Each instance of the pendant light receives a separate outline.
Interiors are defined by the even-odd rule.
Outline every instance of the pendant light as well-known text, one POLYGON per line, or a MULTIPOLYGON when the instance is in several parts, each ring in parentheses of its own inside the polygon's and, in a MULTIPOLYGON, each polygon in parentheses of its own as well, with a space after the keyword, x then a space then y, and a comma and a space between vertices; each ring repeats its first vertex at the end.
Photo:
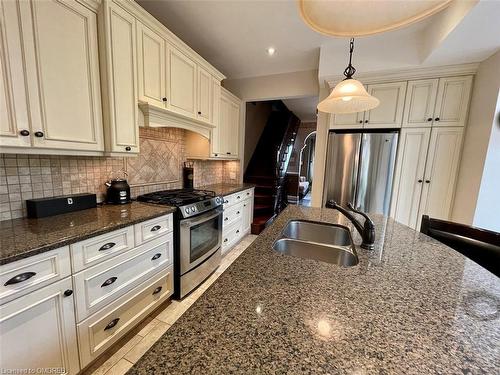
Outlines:
POLYGON ((356 70, 352 65, 352 55, 354 48, 354 38, 351 38, 350 43, 350 52, 349 63, 343 73, 346 78, 336 85, 328 97, 318 104, 317 108, 320 112, 343 114, 360 112, 372 109, 376 107, 380 104, 379 100, 368 93, 361 82, 352 78, 356 70))

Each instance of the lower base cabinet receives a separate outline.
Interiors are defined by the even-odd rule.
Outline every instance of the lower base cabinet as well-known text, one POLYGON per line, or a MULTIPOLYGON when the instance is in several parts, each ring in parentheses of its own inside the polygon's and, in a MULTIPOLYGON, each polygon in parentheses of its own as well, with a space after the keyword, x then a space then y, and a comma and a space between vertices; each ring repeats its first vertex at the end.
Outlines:
POLYGON ((229 195, 224 197, 223 233, 221 249, 222 249, 222 254, 224 254, 243 238, 246 234, 250 233, 251 225, 253 219, 254 189, 252 188, 229 195))
POLYGON ((68 277, 64 279, 0 306, 0 368, 6 373, 11 370, 15 373, 34 373, 20 371, 31 371, 35 369, 39 373, 76 374, 81 370, 79 362, 71 278, 68 277))

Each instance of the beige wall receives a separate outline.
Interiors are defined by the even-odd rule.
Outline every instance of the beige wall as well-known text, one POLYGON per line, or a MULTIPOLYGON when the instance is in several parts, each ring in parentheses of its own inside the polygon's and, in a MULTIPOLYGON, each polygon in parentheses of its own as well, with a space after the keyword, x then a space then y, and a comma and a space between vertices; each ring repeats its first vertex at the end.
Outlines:
POLYGON ((319 90, 318 83, 318 74, 317 70, 296 72, 272 75, 237 79, 229 79, 223 81, 223 86, 244 101, 266 100, 292 98, 297 97, 316 96, 319 90))
POLYGON ((500 83, 500 51, 480 64, 474 83, 468 121, 464 139, 464 143, 455 196, 452 220, 468 224, 473 224, 483 176, 484 167, 493 126, 495 122, 495 113, 500 83))
POLYGON ((243 166, 242 172, 244 173, 252 156, 258 142, 265 127, 270 114, 272 110, 272 104, 269 100, 264 102, 250 102, 246 103, 244 143, 243 166))

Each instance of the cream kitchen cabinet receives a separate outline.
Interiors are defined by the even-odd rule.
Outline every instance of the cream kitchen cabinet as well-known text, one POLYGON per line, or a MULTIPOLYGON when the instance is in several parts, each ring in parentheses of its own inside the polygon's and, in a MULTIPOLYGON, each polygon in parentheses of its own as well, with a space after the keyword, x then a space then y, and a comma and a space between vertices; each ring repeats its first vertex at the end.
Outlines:
POLYGON ((465 126, 468 110, 473 76, 459 76, 436 79, 408 81, 408 93, 405 105, 405 111, 403 121, 403 127, 410 127, 465 126))
POLYGON ((38 369, 62 369, 61 374, 77 374, 80 370, 76 330, 73 295, 71 277, 64 279, 37 290, 23 297, 19 298, 0 306, 0 345, 1 349, 0 366, 3 370, 12 369, 30 369, 34 371, 38 369))
POLYGON ((254 188, 244 190, 223 197, 224 201, 223 208, 224 209, 222 227, 222 243, 221 248, 223 254, 227 252, 247 234, 251 232, 251 224, 253 220, 254 192, 254 188))
POLYGON ((371 84, 367 86, 367 92, 380 100, 380 105, 372 110, 368 111, 349 114, 340 114, 330 116, 330 129, 350 129, 373 128, 397 128, 401 127, 405 97, 406 93, 407 82, 395 82, 393 83, 371 84))
POLYGON ((219 158, 237 158, 239 154, 240 111, 241 100, 222 87, 221 90, 220 103, 219 112, 219 122, 217 126, 212 132, 212 156, 219 158))
POLYGON ((463 127, 454 127, 444 128, 436 127, 431 129, 427 128, 402 129, 399 147, 391 215, 395 220, 418 230, 422 215, 426 214, 432 217, 448 220, 453 202, 454 191, 460 158, 463 132, 463 127))
POLYGON ((195 61, 176 48, 173 47, 169 49, 169 75, 170 79, 168 87, 168 93, 169 109, 174 112, 190 118, 197 118, 196 88, 197 68, 195 61))
POLYGON ((107 153, 119 155, 134 154, 139 153, 139 139, 137 83, 137 41, 136 18, 113 1, 104 1, 100 9, 99 25, 101 30, 100 39, 100 64, 102 84, 102 91, 104 111, 104 124, 106 147, 107 153))
POLYGON ((198 65, 197 72, 197 119, 201 121, 205 122, 209 124, 213 124, 213 108, 214 94, 213 96, 214 89, 212 81, 212 77, 208 71, 202 67, 198 65))
POLYGON ((2 53, 2 81, 6 111, 6 125, 2 125, 2 146, 32 146, 38 149, 91 151, 98 152, 104 149, 102 126, 102 117, 99 74, 97 13, 96 4, 64 0, 36 1, 2 2, 3 18, 10 18, 2 26, 5 36, 2 41, 5 48, 2 53), (26 96, 19 85, 25 79, 26 96), (19 37, 19 27, 22 28, 22 45, 19 37), (21 25, 17 24, 14 17, 16 12, 21 25), (24 52, 21 58, 19 47, 24 52), (26 118, 30 121, 29 127, 26 118))

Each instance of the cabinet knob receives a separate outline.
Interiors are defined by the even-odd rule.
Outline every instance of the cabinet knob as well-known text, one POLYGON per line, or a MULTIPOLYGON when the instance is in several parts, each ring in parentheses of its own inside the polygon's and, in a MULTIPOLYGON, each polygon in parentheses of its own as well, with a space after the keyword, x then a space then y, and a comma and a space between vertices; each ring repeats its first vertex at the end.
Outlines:
POLYGON ((70 289, 69 289, 64 292, 64 296, 65 296, 67 297, 72 295, 73 293, 74 292, 70 289))
POLYGON ((126 146, 125 149, 127 151, 131 151, 131 147, 130 146, 126 146))
POLYGON ((236 230, 237 235, 240 231, 241 230, 236 230))
POLYGON ((226 152, 226 154, 231 155, 231 152, 226 152))
POLYGON ((428 122, 432 121, 432 118, 428 118, 427 120, 428 122))
POLYGON ((162 100, 163 102, 167 102, 167 98, 165 97, 163 97, 162 100))
POLYGON ((363 122, 363 120, 359 120, 359 123, 362 124, 363 122))
POLYGON ((22 130, 20 131, 20 135, 25 136, 29 136, 30 132, 29 131, 24 129, 25 130, 22 130))
POLYGON ((227 242, 229 240, 226 238, 225 237, 224 242, 227 242))
POLYGON ((428 180, 425 180, 425 183, 430 183, 432 181, 428 180))
POLYGON ((422 183, 424 181, 420 179, 419 178, 418 183, 422 183))
POLYGON ((227 221, 228 219, 228 217, 224 218, 224 221, 227 221))
POLYGON ((437 117, 436 116, 435 121, 440 121, 440 119, 441 118, 437 117))
POLYGON ((216 153, 213 155, 216 157, 219 155, 216 153))
POLYGON ((44 136, 44 133, 42 131, 38 131, 34 133, 35 136, 40 138, 44 136))
POLYGON ((203 113, 200 111, 197 112, 199 116, 200 115, 203 113))
POLYGON ((366 120, 363 122, 367 123, 370 121, 368 120, 366 120))
POLYGON ((237 214, 240 214, 240 211, 237 211, 237 214))

